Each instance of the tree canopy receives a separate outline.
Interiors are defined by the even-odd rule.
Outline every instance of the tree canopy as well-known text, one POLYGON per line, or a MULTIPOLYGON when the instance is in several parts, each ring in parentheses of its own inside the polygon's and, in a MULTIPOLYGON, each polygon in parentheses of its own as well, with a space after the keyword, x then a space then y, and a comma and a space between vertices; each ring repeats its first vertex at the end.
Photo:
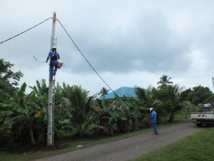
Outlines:
MULTIPOLYGON (((135 92, 138 98, 132 97, 125 97, 121 98, 118 96, 111 100, 100 100, 95 97, 108 93, 109 90, 103 87, 98 94, 89 97, 89 92, 84 89, 80 86, 73 85, 71 86, 64 83, 61 87, 58 82, 54 89, 54 97, 53 101, 54 119, 54 136, 73 135, 83 137, 90 135, 113 135, 116 133, 124 133, 137 130, 141 127, 145 127, 150 125, 149 108, 152 107, 158 112, 158 122, 167 121, 172 122, 177 114, 185 110, 185 117, 189 115, 191 107, 203 103, 214 102, 214 96, 208 87, 198 86, 184 90, 184 88, 170 81, 171 78, 164 74, 157 83, 160 85, 156 88, 149 86, 147 89, 139 87, 135 87, 135 92)), ((20 71, 16 72, 12 71, 13 64, 0 59, 0 142, 12 138, 10 141, 25 141, 34 144, 45 142, 47 130, 47 117, 48 95, 48 87, 46 84, 45 80, 40 81, 36 80, 36 86, 31 87, 32 90, 30 94, 25 94, 27 85, 25 82, 19 89, 18 86, 19 80, 23 75, 20 71)))
POLYGON ((13 72, 11 68, 15 65, 8 62, 7 62, 2 59, 0 59, 0 90, 10 94, 13 93, 14 90, 17 86, 20 79, 23 75, 23 73, 19 71, 17 72, 13 72))

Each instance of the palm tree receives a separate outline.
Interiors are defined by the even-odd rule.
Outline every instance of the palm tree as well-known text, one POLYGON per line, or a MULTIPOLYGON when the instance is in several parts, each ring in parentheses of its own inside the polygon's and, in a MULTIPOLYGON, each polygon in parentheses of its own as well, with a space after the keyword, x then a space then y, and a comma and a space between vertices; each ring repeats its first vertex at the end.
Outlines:
POLYGON ((67 87, 64 83, 63 95, 63 99, 62 97, 61 102, 64 107, 66 112, 63 120, 58 121, 63 127, 63 128, 68 130, 72 130, 71 133, 82 137, 88 134, 94 133, 96 129, 98 129, 103 128, 97 124, 96 121, 93 116, 94 111, 93 110, 90 105, 92 100, 93 100, 93 97, 88 97, 89 92, 83 89, 79 86, 74 86, 70 87, 68 84, 67 87))
POLYGON ((159 107, 159 106, 161 103, 161 101, 155 98, 154 95, 154 91, 156 91, 156 89, 155 89, 150 86, 146 89, 144 89, 140 87, 135 87, 135 92, 138 98, 138 104, 141 108, 141 120, 143 120, 143 123, 148 124, 146 125, 151 126, 149 110, 147 110, 151 107, 159 107))
POLYGON ((99 93, 98 94, 98 95, 103 96, 107 94, 108 94, 108 93, 110 90, 104 87, 103 87, 99 93))
POLYGON ((185 87, 179 87, 179 85, 175 85, 173 86, 169 86, 165 89, 163 89, 165 94, 165 99, 163 103, 165 108, 166 112, 168 112, 169 116, 168 122, 172 122, 174 119, 174 115, 179 111, 185 107, 187 105, 189 105, 189 102, 184 100, 184 99, 185 98, 181 97, 181 93, 184 88, 185 87))
POLYGON ((169 85, 174 83, 171 81, 170 82, 171 77, 166 76, 168 75, 162 75, 164 76, 160 77, 160 81, 156 84, 160 84, 158 87, 158 89, 163 89, 167 87, 169 85))
POLYGON ((152 93, 152 87, 150 86, 146 89, 144 89, 140 87, 135 87, 135 92, 139 100, 139 105, 144 106, 146 108, 150 108, 153 104, 154 100, 153 102, 152 93))

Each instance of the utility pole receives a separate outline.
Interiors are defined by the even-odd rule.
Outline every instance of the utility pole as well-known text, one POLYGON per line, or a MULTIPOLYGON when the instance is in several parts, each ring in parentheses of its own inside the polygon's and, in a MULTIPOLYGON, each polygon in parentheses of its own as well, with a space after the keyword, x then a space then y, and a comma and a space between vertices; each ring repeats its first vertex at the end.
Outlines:
MULTIPOLYGON (((47 144, 48 148, 50 146, 54 146, 54 128, 53 124, 54 126, 53 113, 53 78, 50 78, 51 76, 50 72, 49 75, 49 84, 48 101, 48 117, 47 134, 47 144)), ((56 18, 56 14, 54 11, 53 16, 52 33, 51 40, 51 44, 50 49, 51 47, 50 51, 55 44, 56 46, 55 42, 56 38, 55 40, 55 24, 57 19, 56 18)), ((50 67, 49 71, 49 73, 51 69, 50 67)))

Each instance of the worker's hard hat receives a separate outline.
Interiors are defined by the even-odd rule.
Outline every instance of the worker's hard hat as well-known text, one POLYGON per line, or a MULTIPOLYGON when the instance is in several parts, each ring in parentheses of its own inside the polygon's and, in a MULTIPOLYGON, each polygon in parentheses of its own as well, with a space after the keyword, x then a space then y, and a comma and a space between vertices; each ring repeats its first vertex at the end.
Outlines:
POLYGON ((151 107, 150 110, 151 111, 154 109, 151 107))
POLYGON ((51 48, 53 49, 57 49, 55 45, 51 48))

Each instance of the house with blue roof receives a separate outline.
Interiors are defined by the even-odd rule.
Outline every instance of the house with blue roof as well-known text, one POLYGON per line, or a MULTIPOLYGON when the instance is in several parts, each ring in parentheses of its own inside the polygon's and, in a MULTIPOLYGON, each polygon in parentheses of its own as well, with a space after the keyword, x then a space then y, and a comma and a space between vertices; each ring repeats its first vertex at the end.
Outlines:
POLYGON ((123 96, 128 97, 133 97, 137 98, 137 96, 135 92, 135 88, 133 87, 122 87, 118 89, 113 92, 112 92, 100 97, 99 99, 102 100, 104 97, 106 100, 110 99, 114 99, 115 97, 115 93, 121 98, 125 97, 123 96))

